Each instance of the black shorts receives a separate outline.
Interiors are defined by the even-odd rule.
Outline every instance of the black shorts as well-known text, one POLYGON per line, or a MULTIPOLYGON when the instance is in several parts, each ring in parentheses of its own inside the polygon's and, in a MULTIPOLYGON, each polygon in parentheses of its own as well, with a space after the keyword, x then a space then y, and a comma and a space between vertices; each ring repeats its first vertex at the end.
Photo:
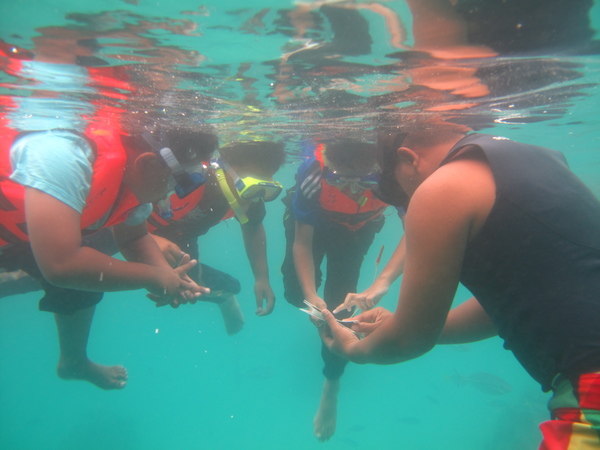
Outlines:
MULTIPOLYGON (((36 262, 30 246, 24 243, 24 245, 14 246, 4 251, 0 256, 0 267, 8 271, 22 270, 38 281, 45 293, 39 303, 39 310, 66 315, 71 315, 79 310, 88 308, 97 304, 102 300, 104 293, 71 289, 54 286, 45 280, 36 262)), ((222 300, 219 296, 223 294, 238 294, 241 289, 239 281, 232 276, 206 265, 201 264, 203 282, 216 296, 207 296, 206 300, 217 303, 222 300)), ((117 252, 117 248, 109 230, 103 230, 84 238, 84 245, 91 247, 111 256, 117 252)))
POLYGON ((204 264, 200 264, 202 272, 202 282, 204 286, 211 289, 211 294, 215 294, 214 298, 210 293, 205 299, 219 304, 219 296, 223 294, 230 294, 235 295, 239 293, 241 289, 240 281, 228 274, 219 270, 204 264))
POLYGON ((103 292, 97 292, 83 291, 58 287, 51 284, 45 280, 36 262, 31 249, 30 245, 21 245, 12 247, 0 254, 0 267, 4 268, 9 271, 21 269, 39 282, 45 294, 39 303, 39 310, 68 315, 73 315, 77 310, 88 308, 95 305, 100 302, 103 296, 103 292))

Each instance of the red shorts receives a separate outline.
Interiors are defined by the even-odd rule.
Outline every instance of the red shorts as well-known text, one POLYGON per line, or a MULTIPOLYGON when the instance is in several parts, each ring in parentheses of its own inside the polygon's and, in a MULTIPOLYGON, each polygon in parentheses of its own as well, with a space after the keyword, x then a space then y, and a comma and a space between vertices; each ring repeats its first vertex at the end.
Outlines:
POLYGON ((569 380, 560 381, 554 390, 554 394, 548 405, 552 415, 552 419, 540 425, 543 437, 539 450, 577 450, 600 449, 600 372, 581 375, 576 383, 572 384, 569 380))

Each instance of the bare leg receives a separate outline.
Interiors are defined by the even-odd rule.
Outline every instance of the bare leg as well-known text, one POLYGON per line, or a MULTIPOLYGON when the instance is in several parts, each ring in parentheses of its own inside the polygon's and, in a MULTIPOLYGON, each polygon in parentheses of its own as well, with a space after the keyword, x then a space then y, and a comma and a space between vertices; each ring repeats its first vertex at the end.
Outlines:
POLYGON ((326 378, 323 387, 320 405, 314 420, 314 432, 316 437, 322 442, 330 439, 335 432, 337 415, 337 402, 340 385, 340 379, 331 380, 326 378))
POLYGON ((39 282, 21 270, 10 272, 4 272, 0 270, 0 283, 1 287, 0 292, 0 297, 3 297, 27 293, 41 289, 39 282))
POLYGON ((226 330, 229 335, 235 334, 242 330, 244 323, 244 318, 238 302, 235 295, 227 295, 222 302, 218 303, 223 319, 226 330))
POLYGON ((88 381, 103 389, 121 389, 125 387, 127 378, 127 370, 122 366, 104 366, 89 360, 86 352, 89 334, 93 317, 95 310, 95 306, 78 311, 72 315, 55 314, 60 350, 60 355, 57 370, 58 376, 64 379, 75 379, 88 381))

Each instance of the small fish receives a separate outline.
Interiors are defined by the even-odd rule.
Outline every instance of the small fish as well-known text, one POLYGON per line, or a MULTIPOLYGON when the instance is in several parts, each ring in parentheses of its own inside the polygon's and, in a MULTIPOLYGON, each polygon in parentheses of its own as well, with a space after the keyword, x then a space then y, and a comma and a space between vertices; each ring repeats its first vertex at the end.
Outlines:
POLYGON ((366 428, 364 425, 360 424, 355 424, 355 425, 348 427, 348 432, 353 432, 357 433, 359 432, 363 432, 366 428))
POLYGON ((438 398, 428 395, 427 394, 424 398, 434 405, 438 405, 440 404, 440 400, 438 398))
POLYGON ((378 256, 376 260, 375 267, 375 271, 374 280, 375 278, 376 280, 379 267, 384 249, 384 245, 382 245, 379 252, 378 256))
POLYGON ((402 417, 397 419, 397 422, 401 424, 408 425, 418 425, 422 423, 423 422, 419 419, 414 417, 402 417))
POLYGON ((495 375, 484 372, 479 372, 466 376, 462 375, 456 371, 456 376, 451 377, 457 386, 469 385, 481 392, 490 395, 504 395, 510 393, 512 390, 512 386, 505 380, 495 375))

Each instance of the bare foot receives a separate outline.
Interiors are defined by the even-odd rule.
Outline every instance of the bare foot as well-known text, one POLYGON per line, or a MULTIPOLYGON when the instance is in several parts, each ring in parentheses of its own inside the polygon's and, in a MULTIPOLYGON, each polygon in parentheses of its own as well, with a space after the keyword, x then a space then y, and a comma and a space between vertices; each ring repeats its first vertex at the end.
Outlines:
POLYGON ((218 303, 224 322, 226 330, 229 335, 235 334, 242 330, 244 323, 244 318, 238 302, 234 294, 228 297, 220 303, 218 303))
POLYGON ((58 376, 63 379, 75 379, 88 381, 105 390, 116 389, 122 389, 126 386, 126 382, 128 375, 125 367, 119 365, 113 366, 106 366, 95 363, 89 360, 82 363, 68 363, 63 361, 59 361, 57 372, 58 376))
POLYGON ((339 380, 332 380, 326 379, 324 384, 319 408, 313 422, 315 435, 319 441, 323 442, 328 440, 335 434, 337 414, 337 397, 339 389, 339 380))

